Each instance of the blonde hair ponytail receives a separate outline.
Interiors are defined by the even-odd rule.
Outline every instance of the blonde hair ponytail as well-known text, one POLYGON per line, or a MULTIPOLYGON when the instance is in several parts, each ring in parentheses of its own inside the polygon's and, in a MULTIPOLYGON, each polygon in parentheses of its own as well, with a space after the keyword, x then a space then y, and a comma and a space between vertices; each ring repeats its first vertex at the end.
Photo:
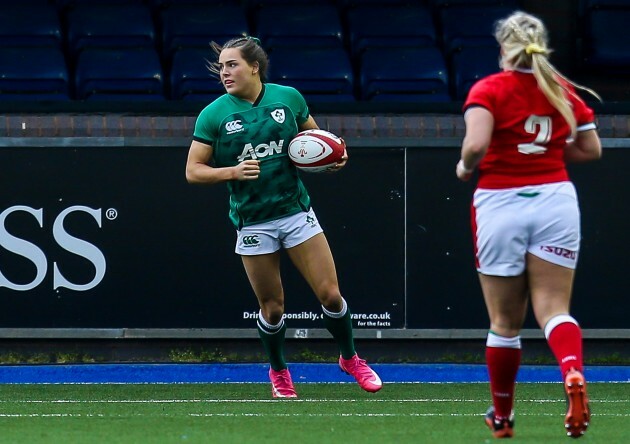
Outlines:
POLYGON ((531 68, 539 87, 555 109, 564 117, 571 129, 571 135, 575 136, 577 123, 566 94, 573 94, 560 80, 589 93, 601 101, 600 97, 595 91, 577 84, 562 75, 548 60, 548 55, 552 52, 548 48, 547 32, 542 21, 532 15, 517 11, 505 19, 496 23, 495 37, 503 49, 501 63, 502 67, 507 69, 524 68, 531 68))

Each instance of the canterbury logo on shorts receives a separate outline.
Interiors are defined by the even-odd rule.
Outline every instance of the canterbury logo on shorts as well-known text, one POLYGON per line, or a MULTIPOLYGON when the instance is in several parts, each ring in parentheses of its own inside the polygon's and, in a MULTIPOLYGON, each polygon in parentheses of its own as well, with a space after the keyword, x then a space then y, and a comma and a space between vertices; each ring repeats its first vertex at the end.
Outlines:
POLYGON ((259 246, 260 242, 258 235, 247 235, 249 236, 244 236, 242 239, 242 245, 245 247, 255 247, 259 246))

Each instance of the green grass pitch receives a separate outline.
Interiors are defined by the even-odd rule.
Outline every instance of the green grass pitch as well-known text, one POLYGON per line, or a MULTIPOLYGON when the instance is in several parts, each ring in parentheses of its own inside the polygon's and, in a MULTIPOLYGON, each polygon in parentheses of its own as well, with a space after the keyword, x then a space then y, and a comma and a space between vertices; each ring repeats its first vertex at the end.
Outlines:
MULTIPOLYGON (((0 385, 0 443, 285 443, 290 444, 317 443, 484 443, 493 441, 483 422, 483 414, 490 402, 488 384, 387 384, 376 394, 364 393, 356 384, 295 384, 300 398, 296 400, 272 400, 269 384, 153 384, 131 385, 93 384, 71 385, 0 385)), ((561 384, 520 383, 517 387, 516 421, 514 443, 565 443, 573 441, 564 435, 563 422, 565 402, 561 384)), ((630 422, 630 384, 591 383, 589 387, 593 415, 589 432, 578 442, 608 444, 628 442, 628 426, 630 422)))

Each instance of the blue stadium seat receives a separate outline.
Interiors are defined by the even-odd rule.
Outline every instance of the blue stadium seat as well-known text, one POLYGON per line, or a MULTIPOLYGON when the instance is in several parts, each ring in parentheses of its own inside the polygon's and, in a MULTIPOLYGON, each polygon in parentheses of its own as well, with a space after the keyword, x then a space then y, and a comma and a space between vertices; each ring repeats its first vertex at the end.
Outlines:
POLYGON ((592 9, 587 11, 584 20, 582 46, 585 69, 592 71, 600 71, 604 69, 609 72, 630 73, 630 48, 628 44, 628 34, 627 27, 630 22, 630 7, 626 9, 613 8, 609 9, 592 9))
POLYGON ((155 31, 150 10, 146 5, 133 3, 128 4, 123 7, 117 4, 81 4, 66 11, 68 47, 72 54, 76 54, 84 48, 105 47, 155 47, 155 31))
POLYGON ((361 57, 360 76, 361 94, 362 100, 375 101, 430 102, 441 102, 450 101, 448 82, 448 73, 445 61, 441 52, 435 47, 426 47, 422 48, 369 48, 364 51, 361 57))
POLYGON ((62 41, 62 34, 61 23, 56 9, 51 5, 45 3, 37 4, 39 3, 30 4, 20 3, 18 4, 13 4, 9 7, 3 8, 0 14, 0 46, 50 46, 61 47, 62 41))
POLYGON ((174 52, 172 60, 170 75, 170 98, 176 100, 199 101, 210 102, 226 92, 218 77, 208 70, 208 58, 211 56, 209 48, 182 48, 174 52))
POLYGON ((477 7, 505 7, 514 10, 521 7, 519 0, 429 0, 433 7, 438 8, 443 8, 467 6, 468 7, 472 6, 477 7))
POLYGON ((90 6, 98 4, 111 5, 117 5, 119 8, 130 4, 144 4, 146 0, 51 0, 48 2, 55 4, 58 9, 62 10, 75 7, 81 5, 90 6))
POLYGON ((360 4, 346 11, 348 37, 352 54, 356 58, 365 48, 388 47, 414 47, 433 46, 437 44, 436 33, 431 10, 421 5, 394 5, 360 4))
POLYGON ((261 41, 264 47, 268 50, 279 47, 308 48, 320 47, 343 48, 343 31, 340 17, 337 8, 331 4, 324 3, 316 7, 304 4, 273 4, 263 4, 256 17, 255 34, 261 41))
POLYGON ((49 100, 62 101, 69 100, 69 75, 64 55, 59 47, 0 47, 0 100, 49 100))
POLYGON ((244 10, 235 3, 224 4, 219 7, 213 4, 191 3, 175 3, 161 10, 159 16, 163 52, 168 58, 177 48, 190 47, 202 47, 209 49, 209 42, 214 41, 221 44, 232 38, 244 35, 249 35, 249 28, 244 10))
POLYGON ((212 5, 213 7, 222 6, 228 4, 240 4, 240 0, 146 0, 149 5, 154 9, 165 8, 171 7, 171 6, 184 4, 191 5, 212 5))
POLYGON ((630 9, 630 2, 627 0, 581 0, 585 9, 602 8, 613 8, 630 9))
POLYGON ((486 7, 482 8, 467 6, 452 6, 454 7, 445 8, 440 11, 440 17, 444 52, 448 58, 452 52, 468 46, 491 46, 496 44, 496 40, 494 37, 494 28, 496 20, 504 18, 515 11, 510 8, 501 6, 495 7, 486 7))
POLYGON ((354 78, 352 68, 348 54, 341 48, 306 48, 296 52, 294 48, 276 48, 270 53, 269 76, 269 81, 295 87, 304 95, 308 102, 354 102, 354 78))
POLYGON ((499 48, 497 44, 491 46, 469 47, 465 47, 453 54, 451 62, 451 67, 450 71, 451 75, 453 96, 456 100, 464 100, 473 84, 483 77, 500 71, 498 62, 499 56, 499 48))
POLYGON ((118 49, 96 48, 86 48, 78 55, 75 76, 75 84, 76 98, 83 100, 164 100, 163 73, 158 54, 154 48, 124 48, 118 49))

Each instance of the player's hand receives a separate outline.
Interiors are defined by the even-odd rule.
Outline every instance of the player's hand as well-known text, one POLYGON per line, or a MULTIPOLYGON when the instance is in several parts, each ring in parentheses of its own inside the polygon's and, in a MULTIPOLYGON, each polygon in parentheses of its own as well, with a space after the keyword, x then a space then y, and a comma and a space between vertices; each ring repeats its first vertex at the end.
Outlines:
POLYGON ((249 180, 254 180, 259 178, 260 172, 260 162, 257 160, 250 159, 246 160, 235 166, 235 179, 240 181, 249 180))
POLYGON ((349 157, 347 151, 348 150, 344 150, 344 153, 339 162, 338 162, 334 165, 328 168, 326 171, 331 172, 335 172, 339 170, 345 166, 347 162, 349 157))
POLYGON ((456 166, 456 176, 462 181, 467 181, 471 178, 473 171, 472 169, 468 169, 464 166, 464 162, 460 159, 456 166))

